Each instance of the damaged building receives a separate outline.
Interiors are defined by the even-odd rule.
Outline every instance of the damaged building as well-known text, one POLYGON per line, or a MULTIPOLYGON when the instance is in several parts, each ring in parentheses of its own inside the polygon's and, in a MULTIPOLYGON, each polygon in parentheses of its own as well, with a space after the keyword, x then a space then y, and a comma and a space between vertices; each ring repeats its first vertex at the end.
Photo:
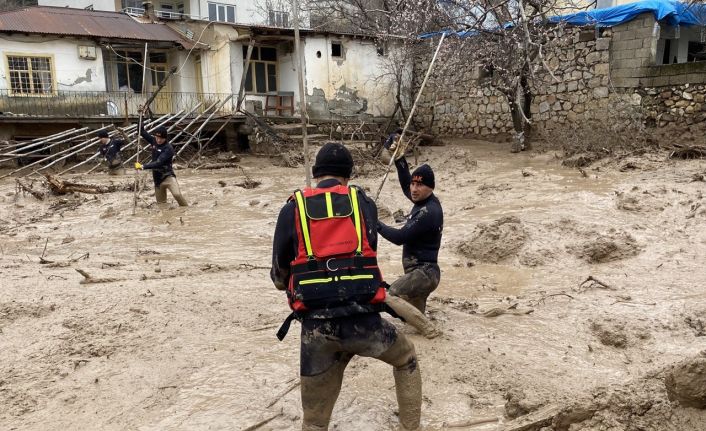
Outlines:
MULTIPOLYGON (((205 131, 220 130, 224 122, 233 123, 223 130, 229 140, 235 140, 239 124, 245 121, 245 116, 236 114, 236 102, 242 79, 248 45, 252 42, 253 50, 244 83, 245 97, 243 108, 253 114, 283 121, 298 116, 300 101, 294 57, 294 33, 287 17, 257 25, 231 22, 227 15, 214 21, 189 15, 199 6, 195 2, 183 13, 166 14, 163 2, 157 4, 158 10, 146 2, 141 9, 128 8, 123 11, 75 9, 70 7, 36 6, 0 13, 0 57, 4 63, 0 71, 0 140, 19 140, 46 135, 79 125, 97 127, 111 123, 136 122, 139 108, 164 79, 171 67, 177 70, 151 105, 154 115, 193 109, 196 114, 217 102, 217 116, 205 131), (147 44, 147 73, 143 78, 142 65, 147 44)), ((372 36, 302 29, 302 57, 308 113, 312 122, 337 120, 348 121, 368 120, 393 114, 396 102, 395 81, 385 70, 390 61, 388 46, 384 51, 372 36)), ((409 88, 411 66, 402 87, 409 88)), ((113 2, 117 10, 124 4, 113 2)))

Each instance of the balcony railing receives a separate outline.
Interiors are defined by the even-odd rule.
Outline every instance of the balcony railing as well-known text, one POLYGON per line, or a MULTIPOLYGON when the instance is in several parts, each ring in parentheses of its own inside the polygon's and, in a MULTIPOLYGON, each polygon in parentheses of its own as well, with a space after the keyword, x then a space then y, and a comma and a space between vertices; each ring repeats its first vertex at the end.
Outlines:
MULTIPOLYGON (((13 95, 7 90, 0 90, 0 118, 17 116, 22 117, 62 117, 81 118, 104 117, 134 117, 139 115, 139 109, 146 101, 150 94, 138 94, 126 92, 94 92, 60 91, 55 94, 41 95, 13 95)), ((225 100, 230 94, 221 93, 160 92, 150 106, 153 113, 158 114, 175 113, 181 110, 188 112, 201 103, 194 112, 198 114, 216 102, 225 100)), ((225 115, 232 114, 235 110, 237 97, 233 97, 218 109, 218 114, 225 115)))

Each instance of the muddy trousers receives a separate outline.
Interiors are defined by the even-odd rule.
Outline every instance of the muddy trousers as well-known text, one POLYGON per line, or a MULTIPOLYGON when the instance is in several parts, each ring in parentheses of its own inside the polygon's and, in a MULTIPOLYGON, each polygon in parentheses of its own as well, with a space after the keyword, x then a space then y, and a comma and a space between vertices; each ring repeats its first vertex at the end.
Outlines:
POLYGON ((376 358, 392 365, 399 411, 400 430, 415 430, 419 428, 421 412, 421 376, 416 357, 414 346, 403 334, 399 334, 393 325, 382 319, 378 313, 353 317, 321 320, 305 320, 302 324, 301 378, 301 395, 303 410, 302 431, 318 431, 327 430, 336 400, 340 392, 345 368, 354 355, 358 355, 376 358))
POLYGON ((440 279, 440 270, 437 264, 426 263, 410 268, 405 268, 405 274, 390 285, 389 292, 390 294, 404 299, 417 308, 420 312, 424 313, 426 308, 426 302, 428 297, 438 286, 440 279))
POLYGON ((182 195, 177 181, 175 177, 171 176, 164 179, 155 189, 155 196, 158 203, 167 203, 167 190, 169 190, 172 195, 177 202, 181 206, 188 206, 188 203, 182 195))

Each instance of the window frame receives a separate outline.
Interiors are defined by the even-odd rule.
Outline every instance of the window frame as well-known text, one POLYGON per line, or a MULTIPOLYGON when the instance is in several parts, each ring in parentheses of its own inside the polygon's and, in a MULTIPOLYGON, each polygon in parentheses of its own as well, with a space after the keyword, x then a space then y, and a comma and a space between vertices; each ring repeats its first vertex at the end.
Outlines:
POLYGON ((54 54, 23 53, 17 52, 5 52, 4 57, 7 76, 8 88, 8 95, 15 97, 49 97, 56 96, 58 91, 57 85, 55 59, 54 54), (13 87, 11 75, 13 71, 10 67, 10 57, 19 57, 29 59, 28 66, 30 88, 34 89, 34 83, 31 64, 33 58, 43 58, 49 60, 49 71, 51 83, 51 90, 48 92, 37 93, 33 92, 17 92, 13 87))
MULTIPOLYGON (((133 49, 116 49, 117 53, 112 51, 108 51, 108 55, 103 57, 106 69, 106 78, 111 80, 110 81, 109 91, 113 91, 118 92, 125 91, 129 93, 132 89, 133 94, 141 94, 142 90, 138 92, 133 89, 130 85, 130 70, 129 65, 136 64, 117 55, 130 58, 130 53, 136 54, 140 56, 141 61, 143 61, 144 51, 133 49), (129 90, 120 90, 119 79, 119 65, 125 65, 128 79, 127 85, 129 90)), ((144 83, 146 86, 150 86, 146 79, 143 80, 140 76, 140 84, 144 83)), ((142 71, 142 67, 140 66, 140 71, 142 71)), ((148 73, 152 74, 149 70, 148 73)))
MULTIPOLYGON (((250 60, 250 66, 248 69, 251 77, 250 81, 251 89, 248 90, 247 76, 246 75, 245 88, 246 94, 257 95, 265 95, 278 92, 280 87, 279 76, 279 69, 278 65, 279 57, 279 53, 276 46, 264 45, 257 45, 253 47, 253 53, 250 60), (255 73, 255 63, 263 63, 265 70, 265 84, 267 88, 263 92, 257 87, 257 79, 255 73), (260 49, 262 48, 270 48, 275 50, 275 60, 262 60, 260 49), (274 82, 276 89, 270 91, 270 83, 268 69, 269 64, 275 66, 274 82)), ((243 44, 243 73, 245 73, 245 58, 247 46, 243 44)))
POLYGON ((268 12, 268 25, 270 26, 284 28, 289 28, 289 17, 290 15, 288 11, 283 11, 279 10, 269 9, 268 12), (279 20, 280 24, 277 24, 279 20))
POLYGON ((333 59, 345 59, 345 56, 344 45, 342 40, 331 40, 330 43, 330 57, 333 59), (340 55, 334 55, 333 50, 333 46, 337 44, 340 48, 340 55))
POLYGON ((236 5, 225 3, 207 1, 208 20, 215 22, 235 24, 237 21, 237 16, 236 5), (211 5, 215 6, 215 19, 212 19, 210 9, 211 5), (233 21, 228 21, 229 10, 232 10, 233 17, 233 21), (222 8, 223 15, 223 19, 218 19, 222 8))

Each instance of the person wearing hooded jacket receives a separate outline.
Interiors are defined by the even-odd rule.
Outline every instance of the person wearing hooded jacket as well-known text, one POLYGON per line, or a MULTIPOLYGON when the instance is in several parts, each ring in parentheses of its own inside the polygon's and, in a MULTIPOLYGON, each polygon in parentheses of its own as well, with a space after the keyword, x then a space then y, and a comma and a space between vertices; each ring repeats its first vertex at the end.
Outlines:
MULTIPOLYGON (((330 142, 318 151, 312 171, 316 184, 315 188, 296 192, 280 212, 274 233, 271 278, 276 287, 287 292, 291 308, 296 311, 287 320, 278 334, 279 339, 284 337, 294 314, 301 323, 300 373, 303 414, 302 431, 327 430, 335 403, 341 388, 345 368, 354 355, 376 358, 392 365, 396 388, 401 430, 419 430, 421 411, 421 376, 413 343, 382 317, 371 299, 369 303, 348 297, 351 285, 341 281, 357 270, 372 270, 381 278, 375 259, 377 247, 377 209, 375 203, 365 195, 363 190, 355 186, 347 187, 354 166, 351 154, 342 144, 330 142), (312 291, 316 299, 326 295, 341 297, 343 306, 306 309, 299 313, 293 303, 306 300, 308 286, 317 286, 312 291), (354 257, 338 254, 317 254, 315 260, 312 248, 323 244, 340 249, 339 244, 357 243, 363 254, 356 253, 354 257), (328 226, 336 226, 338 232, 329 230, 322 234, 314 224, 317 220, 334 218, 334 214, 344 218, 328 226), (350 196, 351 203, 347 210, 339 211, 336 202, 348 202, 350 196), (358 207, 361 219, 350 223, 358 207), (322 205, 312 198, 326 198, 326 203, 322 205), (322 215, 318 219, 315 213, 317 204, 322 215), (365 268, 362 262, 355 263, 358 257, 367 261, 365 268)), ((369 287, 385 296, 384 282, 376 279, 369 287)))
POLYGON ((157 203, 167 203, 167 191, 168 189, 180 206, 188 206, 188 203, 181 193, 172 165, 174 154, 174 149, 168 141, 168 132, 165 127, 161 126, 155 129, 152 136, 143 127, 141 130, 141 136, 151 145, 151 162, 144 165, 138 162, 135 163, 135 169, 141 170, 146 168, 152 170, 153 179, 155 187, 155 195, 157 203))

